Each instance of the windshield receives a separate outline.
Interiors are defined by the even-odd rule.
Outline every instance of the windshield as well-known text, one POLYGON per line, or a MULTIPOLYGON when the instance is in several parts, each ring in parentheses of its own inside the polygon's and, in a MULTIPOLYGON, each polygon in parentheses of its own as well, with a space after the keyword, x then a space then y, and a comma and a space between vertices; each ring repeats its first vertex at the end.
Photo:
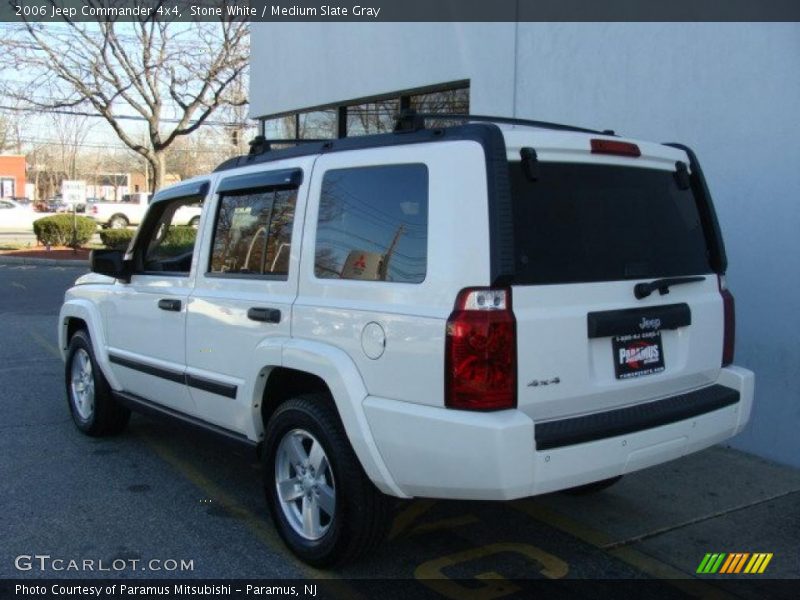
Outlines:
POLYGON ((712 272, 700 219, 692 190, 680 190, 671 171, 630 167, 569 163, 539 163, 539 179, 530 182, 524 175, 519 161, 509 163, 512 194, 516 271, 515 284, 520 285, 571 283, 684 276, 712 272))

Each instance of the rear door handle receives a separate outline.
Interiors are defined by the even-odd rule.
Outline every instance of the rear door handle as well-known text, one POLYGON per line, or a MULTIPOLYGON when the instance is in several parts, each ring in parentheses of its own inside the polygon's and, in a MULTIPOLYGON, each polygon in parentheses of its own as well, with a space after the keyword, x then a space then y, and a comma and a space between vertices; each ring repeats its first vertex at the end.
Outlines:
POLYGON ((271 323, 280 323, 281 319, 281 313, 280 309, 256 307, 248 308, 247 315, 248 319, 256 321, 271 323))
POLYGON ((163 310, 179 312, 181 309, 181 301, 177 299, 160 299, 158 302, 158 307, 163 310))

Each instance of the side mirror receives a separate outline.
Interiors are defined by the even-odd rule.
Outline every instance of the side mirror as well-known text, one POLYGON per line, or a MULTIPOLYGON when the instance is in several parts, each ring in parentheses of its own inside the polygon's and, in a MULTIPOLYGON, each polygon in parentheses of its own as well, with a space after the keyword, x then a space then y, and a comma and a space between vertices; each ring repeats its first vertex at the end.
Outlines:
POLYGON ((130 274, 128 266, 124 260, 124 253, 120 250, 92 250, 90 254, 90 270, 95 273, 115 278, 126 282, 130 282, 130 274))

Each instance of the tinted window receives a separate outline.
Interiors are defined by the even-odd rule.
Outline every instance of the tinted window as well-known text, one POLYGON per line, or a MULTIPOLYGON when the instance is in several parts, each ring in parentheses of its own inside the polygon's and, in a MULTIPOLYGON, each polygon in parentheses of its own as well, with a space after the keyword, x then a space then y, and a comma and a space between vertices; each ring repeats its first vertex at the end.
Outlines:
POLYGON ((410 164, 344 169, 328 171, 323 179, 318 222, 315 256, 315 273, 317 277, 416 283, 423 282, 426 274, 428 215, 428 179, 427 166, 420 164, 410 164))
POLYGON ((510 163, 513 204, 516 280, 517 284, 548 284, 667 277, 712 272, 697 207, 691 190, 680 190, 671 172, 652 169, 565 163, 541 163, 538 181, 532 182, 524 177, 519 163, 510 163))
POLYGON ((291 245, 291 236, 297 193, 297 189, 285 190, 247 190, 221 195, 215 228, 210 268, 210 272, 239 275, 268 275, 286 278, 288 274, 289 257, 291 245))

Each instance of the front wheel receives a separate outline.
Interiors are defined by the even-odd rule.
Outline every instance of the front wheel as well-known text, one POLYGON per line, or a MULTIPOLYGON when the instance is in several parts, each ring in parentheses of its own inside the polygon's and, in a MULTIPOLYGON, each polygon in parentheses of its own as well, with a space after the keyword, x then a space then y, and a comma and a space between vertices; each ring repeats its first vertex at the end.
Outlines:
POLYGON ((280 536, 294 554, 307 563, 319 567, 343 563, 353 559, 379 544, 385 535, 388 524, 389 499, 378 490, 367 477, 352 449, 330 398, 322 394, 309 394, 292 399, 281 405, 269 421, 264 452, 264 483, 267 502, 280 536))
POLYGON ((113 399, 110 387, 97 364, 89 335, 84 329, 73 334, 68 348, 65 372, 65 378, 68 403, 75 425, 85 434, 96 437, 118 433, 125 428, 130 417, 130 411, 113 399))
POLYGON ((188 225, 194 229, 198 229, 200 221, 200 217, 196 216, 189 221, 188 225))

